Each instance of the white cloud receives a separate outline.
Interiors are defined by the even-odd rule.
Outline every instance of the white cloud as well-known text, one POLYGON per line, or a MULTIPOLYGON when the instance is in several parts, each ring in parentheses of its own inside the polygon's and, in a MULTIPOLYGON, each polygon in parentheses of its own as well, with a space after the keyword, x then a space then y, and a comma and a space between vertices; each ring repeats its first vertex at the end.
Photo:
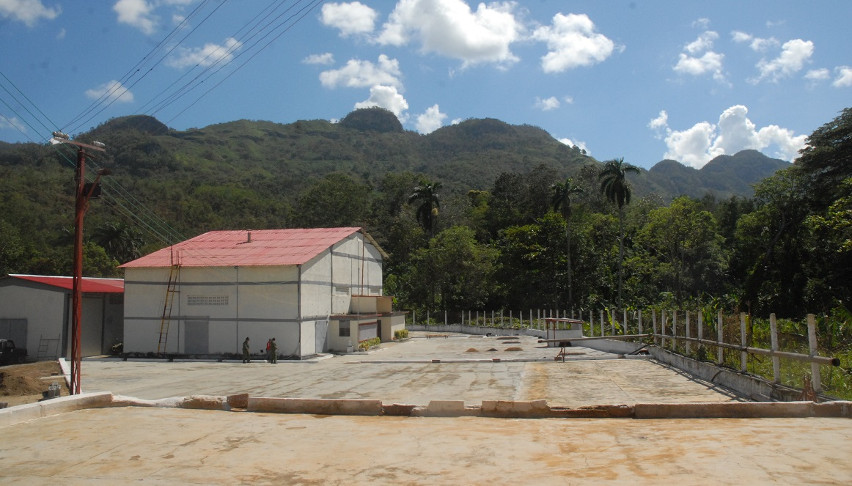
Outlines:
POLYGON ((819 69, 811 70, 805 74, 805 78, 813 81, 826 80, 830 78, 830 70, 823 68, 819 69))
POLYGON ((153 14, 153 6, 148 2, 144 0, 118 0, 112 8, 118 15, 118 21, 132 26, 140 30, 146 34, 151 34, 155 31, 157 19, 153 14))
POLYGON ((776 150, 769 155, 785 160, 793 160, 805 145, 806 135, 796 135, 790 130, 774 125, 770 125, 757 129, 753 122, 747 117, 748 109, 742 105, 736 105, 727 109, 720 115, 718 125, 702 121, 685 130, 677 131, 669 127, 665 110, 661 111, 659 116, 649 122, 648 127, 660 132, 664 132, 667 149, 664 158, 676 160, 695 168, 700 168, 713 158, 720 155, 732 155, 742 150, 750 149, 762 151, 773 146, 776 150))
POLYGON ((177 68, 181 68, 198 65, 204 67, 213 65, 222 62, 228 62, 232 60, 234 56, 234 52, 242 46, 242 43, 233 38, 227 38, 223 44, 219 45, 210 43, 198 48, 185 48, 181 47, 177 48, 167 62, 168 65, 177 68))
POLYGON ((439 128, 443 125, 443 121, 447 118, 446 114, 440 112, 439 104, 435 104, 427 109, 424 113, 417 116, 416 125, 416 130, 422 134, 427 134, 432 132, 439 128))
POLYGON ((584 151, 588 155, 592 155, 587 148, 585 142, 579 141, 574 141, 568 138, 559 138, 558 141, 570 147, 577 147, 584 151))
POLYGON ((684 48, 689 54, 696 54, 711 49, 715 41, 719 36, 717 32, 713 31, 705 31, 694 41, 686 45, 684 48))
POLYGON ((832 86, 837 87, 848 87, 852 86, 852 67, 848 66, 840 66, 834 69, 838 74, 836 79, 832 84, 832 86))
POLYGON ((320 80, 323 86, 330 88, 335 88, 340 86, 349 87, 369 87, 379 85, 390 86, 401 89, 403 84, 399 79, 401 75, 398 61, 383 54, 378 57, 378 65, 371 62, 354 59, 349 60, 345 66, 339 69, 320 72, 320 80))
POLYGON ((116 101, 122 103, 129 103, 134 101, 134 95, 118 81, 112 80, 97 87, 85 91, 85 95, 91 99, 99 99, 103 98, 108 101, 116 101))
POLYGON ((779 41, 773 37, 767 38, 758 38, 744 32, 738 31, 732 31, 732 41, 739 43, 743 43, 748 42, 751 49, 757 52, 762 52, 767 50, 772 47, 775 47, 779 45, 779 41))
POLYGON ((615 48, 614 42, 602 34, 595 32, 595 25, 586 14, 571 14, 565 15, 558 13, 553 17, 552 26, 541 26, 533 32, 533 39, 545 42, 550 50, 542 59, 542 69, 547 73, 558 73, 577 67, 592 65, 606 60, 612 53, 615 48))
POLYGON ((7 118, 5 115, 0 114, 0 129, 10 128, 15 129, 23 133, 27 133, 26 126, 16 117, 7 118))
POLYGON ((10 18, 13 20, 22 22, 29 27, 33 27, 40 19, 52 20, 59 16, 62 10, 59 6, 51 7, 46 7, 41 0, 0 0, 0 15, 5 18, 10 18))
POLYGON ((694 76, 700 76, 708 73, 712 73, 713 78, 720 82, 725 82, 725 77, 723 67, 724 54, 719 53, 712 51, 714 41, 718 38, 718 34, 713 31, 705 31, 694 41, 684 46, 685 53, 680 53, 678 62, 673 68, 674 71, 682 74, 688 74, 694 76))
POLYGON ((544 99, 537 97, 536 96, 535 107, 543 111, 548 111, 556 109, 560 107, 560 103, 559 99, 552 95, 551 97, 544 99))
POLYGON ((324 25, 339 29, 341 37, 346 37, 356 34, 367 34, 374 30, 377 12, 371 8, 357 1, 349 3, 328 3, 323 5, 321 12, 321 21, 324 25))
POLYGON ((332 53, 327 52, 322 54, 314 54, 307 57, 301 61, 305 64, 330 65, 334 63, 334 57, 332 53))
POLYGON ((757 67, 760 72, 760 76, 749 81, 756 84, 764 80, 775 82, 783 78, 788 77, 802 69, 813 53, 814 46, 813 42, 800 39, 793 39, 782 44, 782 51, 777 58, 770 60, 762 59, 758 62, 757 67))
POLYGON ((710 20, 707 18, 700 18, 694 21, 693 20, 692 27, 695 28, 706 29, 708 28, 710 24, 710 20))
POLYGON ((667 122, 668 118, 667 112, 665 110, 661 110, 657 118, 653 119, 649 122, 648 127, 657 132, 657 138, 662 139, 668 126, 667 122))
POLYGON ((403 122, 408 118, 403 114, 408 108, 408 104, 404 97, 400 94, 394 86, 389 86, 377 85, 370 88, 370 97, 366 100, 355 104, 355 109, 363 108, 376 107, 384 108, 392 112, 403 122))
POLYGON ((515 3, 480 3, 475 12, 462 0, 400 0, 384 25, 380 34, 376 39, 379 44, 400 46, 414 40, 419 42, 423 51, 461 60, 465 66, 481 63, 493 63, 508 65, 518 60, 510 50, 510 44, 519 39, 522 27, 513 14, 515 3))
POLYGON ((732 31, 731 35, 734 42, 741 43, 748 42, 752 40, 753 36, 750 34, 740 31, 732 31))

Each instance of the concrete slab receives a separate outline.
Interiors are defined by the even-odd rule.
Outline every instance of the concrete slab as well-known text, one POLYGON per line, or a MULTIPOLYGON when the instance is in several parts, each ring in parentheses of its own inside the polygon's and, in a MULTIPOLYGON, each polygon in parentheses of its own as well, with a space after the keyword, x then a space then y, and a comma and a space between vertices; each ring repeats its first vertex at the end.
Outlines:
POLYGON ((81 367, 83 391, 104 391, 145 399, 158 399, 176 396, 203 395, 223 396, 246 393, 254 397, 280 397, 322 399, 375 399, 387 404, 393 403, 426 406, 432 401, 464 401, 467 406, 479 405, 484 401, 515 400, 522 401, 545 400, 550 406, 573 407, 601 405, 730 401, 738 399, 726 391, 650 361, 639 359, 619 359, 617 355, 580 347, 568 348, 567 362, 553 361, 559 348, 550 348, 529 336, 514 336, 509 339, 449 334, 447 338, 415 339, 406 342, 383 344, 381 350, 368 354, 345 355, 316 361, 280 361, 275 365, 265 363, 133 361, 94 359, 84 361, 81 367))
POLYGON ((114 408, 82 410, 2 428, 4 439, 0 444, 0 484, 109 484, 139 482, 150 484, 551 484, 710 484, 849 484, 852 480, 852 463, 848 459, 848 445, 852 439, 852 422, 848 419, 712 419, 690 420, 572 419, 414 418, 293 415, 174 409, 114 408))

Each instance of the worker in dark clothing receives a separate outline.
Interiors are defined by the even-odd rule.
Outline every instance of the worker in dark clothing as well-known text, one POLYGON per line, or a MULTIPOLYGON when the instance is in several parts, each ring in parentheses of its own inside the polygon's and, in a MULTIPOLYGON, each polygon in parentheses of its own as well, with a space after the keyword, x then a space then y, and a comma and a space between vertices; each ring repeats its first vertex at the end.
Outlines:
POLYGON ((242 345, 243 363, 249 363, 250 361, 250 341, 249 337, 246 337, 242 345))
POLYGON ((275 338, 272 338, 270 342, 270 349, 271 363, 276 364, 277 362, 277 346, 275 338))

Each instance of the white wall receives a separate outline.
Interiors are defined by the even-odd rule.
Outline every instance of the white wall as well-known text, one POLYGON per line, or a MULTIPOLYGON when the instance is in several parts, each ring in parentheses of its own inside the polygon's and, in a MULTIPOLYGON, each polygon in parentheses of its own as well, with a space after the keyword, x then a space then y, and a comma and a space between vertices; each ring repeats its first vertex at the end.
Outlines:
POLYGON ((23 343, 16 342, 16 346, 27 348, 29 359, 36 359, 40 338, 42 337, 54 339, 61 338, 65 316, 65 293, 60 290, 49 290, 17 285, 0 286, 0 318, 9 319, 27 319, 27 340, 23 343))
MULTIPOLYGON (((253 351, 264 349, 267 340, 275 336, 280 353, 287 355, 297 354, 299 350, 298 301, 297 296, 298 268, 291 267, 182 267, 173 299, 166 353, 186 353, 186 320, 209 320, 207 350, 209 354, 241 353, 243 339, 249 336, 253 351)), ((127 268, 125 282, 125 352, 157 352, 166 293, 169 269, 127 268)))

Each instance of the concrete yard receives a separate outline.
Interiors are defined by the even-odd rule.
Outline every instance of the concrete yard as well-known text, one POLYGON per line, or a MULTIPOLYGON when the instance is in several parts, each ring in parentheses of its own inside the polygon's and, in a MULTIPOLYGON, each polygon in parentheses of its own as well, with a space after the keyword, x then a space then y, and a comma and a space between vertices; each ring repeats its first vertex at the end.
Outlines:
POLYGON ((243 393, 263 397, 331 398, 373 398, 388 403, 426 405, 432 400, 464 400, 467 405, 479 404, 483 400, 547 400, 549 405, 571 407, 608 404, 707 402, 735 400, 729 392, 644 359, 618 359, 617 355, 579 347, 569 348, 565 363, 553 361, 560 348, 547 348, 533 337, 523 335, 511 340, 492 337, 453 335, 446 338, 417 338, 401 343, 386 343, 376 352, 333 357, 314 361, 280 361, 275 366, 261 360, 248 364, 237 362, 156 362, 95 359, 85 360, 82 366, 82 387, 85 392, 105 391, 145 399, 156 399, 197 394, 224 395, 243 393), (517 351, 505 351, 510 348, 521 348, 517 351))
MULTIPOLYGON (((5 484, 375 484, 729 484, 852 484, 852 463, 849 458, 852 424, 849 418, 669 419, 529 419, 474 417, 410 417, 291 414, 164 408, 118 407, 77 410, 0 427, 0 483, 5 484)), ((584 348, 569 348, 566 363, 553 361, 559 348, 546 348, 528 336, 511 339, 455 336, 382 345, 381 351, 301 362, 264 363, 85 360, 82 366, 84 392, 105 391, 147 400, 197 394, 224 395, 247 393, 255 397, 380 399, 384 403, 423 405, 435 400, 464 400, 468 406, 488 400, 546 400, 550 406, 631 405, 639 403, 725 403, 740 400, 731 393, 646 359, 624 358, 584 348)))

